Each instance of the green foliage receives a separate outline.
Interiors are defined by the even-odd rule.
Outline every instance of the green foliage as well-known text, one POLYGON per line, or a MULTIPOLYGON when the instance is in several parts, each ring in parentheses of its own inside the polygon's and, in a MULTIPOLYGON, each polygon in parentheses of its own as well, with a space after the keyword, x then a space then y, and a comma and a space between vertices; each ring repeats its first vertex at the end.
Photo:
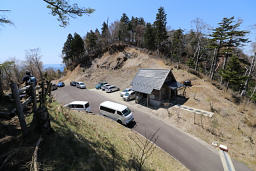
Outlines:
POLYGON ((119 37, 119 40, 124 41, 126 41, 127 42, 129 38, 129 34, 128 29, 129 31, 129 25, 130 21, 128 17, 125 13, 123 13, 121 18, 120 21, 119 37))
POLYGON ((48 7, 51 11, 51 14, 58 17, 57 21, 61 22, 60 26, 63 27, 67 26, 69 19, 69 17, 75 18, 77 16, 82 16, 85 14, 90 14, 94 12, 96 10, 89 8, 80 8, 77 3, 70 5, 69 2, 66 0, 42 0, 47 3, 47 9, 48 7))
POLYGON ((84 42, 80 35, 76 33, 74 33, 74 38, 71 42, 72 51, 72 55, 75 57, 79 57, 79 55, 81 55, 84 51, 84 42))
POLYGON ((171 56, 172 58, 177 60, 180 61, 180 59, 182 52, 184 48, 183 41, 184 37, 183 39, 183 30, 181 29, 176 30, 174 31, 172 36, 171 51, 171 56))
POLYGON ((86 48, 89 50, 93 50, 95 48, 97 44, 96 45, 97 39, 97 37, 95 33, 91 30, 91 31, 87 33, 85 41, 86 45, 86 48))
POLYGON ((238 47, 244 44, 249 42, 247 38, 244 38, 248 32, 248 31, 239 30, 239 28, 242 22, 241 20, 235 21, 235 18, 233 17, 229 17, 231 18, 223 18, 218 27, 214 29, 212 34, 210 35, 212 38, 212 47, 215 47, 220 49, 222 48, 221 54, 229 54, 231 55, 233 46, 234 47, 238 47))
POLYGON ((78 63, 80 61, 80 57, 83 53, 85 49, 84 48, 84 42, 80 35, 76 33, 74 33, 74 37, 70 34, 69 34, 62 50, 63 58, 63 62, 68 66, 72 63, 78 63))
POLYGON ((73 40, 73 36, 70 34, 69 33, 66 41, 64 44, 64 46, 62 50, 63 58, 64 63, 65 63, 70 59, 72 58, 72 45, 71 45, 73 40))
POLYGON ((144 43, 145 47, 149 49, 150 50, 155 50, 155 33, 154 29, 150 23, 147 23, 144 35, 144 43))
POLYGON ((156 40, 157 48, 160 48, 161 43, 168 39, 166 27, 167 21, 166 22, 167 18, 166 19, 167 14, 165 12, 163 7, 161 7, 158 9, 158 13, 156 14, 156 18, 154 24, 156 32, 156 40))
POLYGON ((233 55, 230 59, 230 60, 227 65, 226 69, 222 69, 220 72, 220 74, 223 78, 228 84, 227 86, 232 88, 233 89, 237 91, 240 89, 241 85, 246 78, 247 77, 243 76, 244 70, 241 66, 239 60, 237 56, 233 55))

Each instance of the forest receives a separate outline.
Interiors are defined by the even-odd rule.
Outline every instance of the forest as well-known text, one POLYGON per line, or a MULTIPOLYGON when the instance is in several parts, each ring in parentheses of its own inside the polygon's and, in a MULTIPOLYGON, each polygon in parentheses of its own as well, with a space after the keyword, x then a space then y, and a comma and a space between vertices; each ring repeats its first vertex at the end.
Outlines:
MULTIPOLYGON (((115 44, 130 46, 147 49, 150 52, 154 52, 171 63, 176 64, 183 64, 188 66, 192 69, 190 71, 196 74, 200 73, 208 76, 211 80, 215 80, 227 88, 231 88, 242 96, 246 96, 255 102, 256 98, 255 92, 256 88, 255 79, 256 74, 255 69, 255 56, 249 56, 243 53, 242 47, 252 42, 247 38, 249 31, 240 29, 243 20, 234 17, 226 18, 222 18, 215 28, 212 28, 199 17, 191 21, 192 27, 190 31, 186 32, 182 29, 173 30, 167 28, 167 15, 163 7, 159 7, 154 23, 147 22, 141 17, 133 17, 129 18, 124 12, 119 20, 110 24, 107 22, 103 22, 102 27, 93 31, 87 32, 83 38, 77 33, 68 35, 63 47, 62 54, 63 62, 69 70, 73 69, 79 64, 84 67, 90 67, 92 60, 101 56, 104 52, 108 51, 111 46, 115 44)), ((253 49, 256 54, 255 43, 253 49)))

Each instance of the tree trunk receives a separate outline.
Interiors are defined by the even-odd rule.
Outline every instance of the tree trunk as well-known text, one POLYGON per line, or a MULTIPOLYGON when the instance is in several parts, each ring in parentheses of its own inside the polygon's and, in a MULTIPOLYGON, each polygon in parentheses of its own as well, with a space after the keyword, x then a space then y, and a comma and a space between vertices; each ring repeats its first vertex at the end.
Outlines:
MULTIPOLYGON (((224 59, 223 66, 222 64, 222 69, 225 70, 228 58, 228 53, 226 53, 224 59)), ((223 77, 221 75, 221 79, 220 83, 223 84, 223 77)))
POLYGON ((243 90, 242 89, 241 96, 243 96, 244 95, 248 87, 249 80, 251 76, 252 71, 254 70, 256 57, 253 57, 251 65, 246 79, 243 90))
POLYGON ((197 51, 196 49, 195 55, 194 55, 196 59, 195 69, 197 72, 198 68, 198 65, 200 53, 200 44, 198 41, 197 51))
POLYGON ((3 85, 2 80, 1 69, 0 72, 0 99, 4 94, 3 89, 3 85))

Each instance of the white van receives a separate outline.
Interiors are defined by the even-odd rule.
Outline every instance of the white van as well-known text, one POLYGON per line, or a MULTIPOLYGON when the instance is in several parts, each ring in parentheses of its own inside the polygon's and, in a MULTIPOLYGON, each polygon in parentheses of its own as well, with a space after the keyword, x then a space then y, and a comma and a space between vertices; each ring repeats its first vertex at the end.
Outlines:
POLYGON ((74 101, 68 104, 64 105, 64 107, 67 107, 71 109, 76 110, 82 111, 91 112, 90 106, 88 101, 74 101))
POLYGON ((108 117, 116 121, 121 124, 126 125, 127 125, 134 120, 133 114, 130 109, 126 106, 116 103, 110 101, 106 101, 102 103, 101 103, 99 108, 101 116, 102 115, 108 117))

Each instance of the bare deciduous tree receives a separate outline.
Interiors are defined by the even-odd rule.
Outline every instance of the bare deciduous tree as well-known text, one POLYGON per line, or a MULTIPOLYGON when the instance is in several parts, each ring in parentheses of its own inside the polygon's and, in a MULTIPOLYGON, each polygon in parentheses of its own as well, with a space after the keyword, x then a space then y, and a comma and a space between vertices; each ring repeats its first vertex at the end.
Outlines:
POLYGON ((158 129, 150 135, 148 135, 147 131, 145 131, 145 135, 146 139, 140 136, 135 134, 135 136, 134 137, 130 136, 130 139, 135 143, 139 150, 139 151, 136 152, 131 154, 133 159, 134 160, 135 160, 137 166, 135 166, 138 171, 141 171, 146 160, 151 156, 154 151, 156 147, 155 144, 158 138, 157 133, 159 132, 160 128, 158 129))

